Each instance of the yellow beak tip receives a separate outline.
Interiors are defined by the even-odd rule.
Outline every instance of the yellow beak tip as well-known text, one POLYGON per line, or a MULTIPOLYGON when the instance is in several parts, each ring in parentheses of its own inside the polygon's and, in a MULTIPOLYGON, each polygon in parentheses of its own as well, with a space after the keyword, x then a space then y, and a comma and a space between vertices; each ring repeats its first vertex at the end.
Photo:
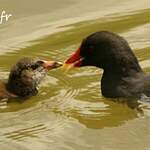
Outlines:
POLYGON ((62 69, 67 70, 67 71, 73 68, 75 66, 73 64, 69 64, 65 63, 62 65, 62 69))

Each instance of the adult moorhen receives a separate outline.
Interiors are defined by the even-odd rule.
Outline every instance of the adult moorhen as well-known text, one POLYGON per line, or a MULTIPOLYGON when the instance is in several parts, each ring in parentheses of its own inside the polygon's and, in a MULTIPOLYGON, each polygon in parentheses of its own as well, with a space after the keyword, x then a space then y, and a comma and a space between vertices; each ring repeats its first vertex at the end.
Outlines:
POLYGON ((44 77, 47 73, 49 69, 50 70, 54 68, 56 68, 62 65, 60 62, 50 61, 38 60, 27 57, 19 60, 12 68, 10 72, 8 81, 9 82, 5 83, 2 81, 0 81, 0 100, 4 99, 8 99, 13 98, 20 97, 24 98, 32 96, 37 94, 38 92, 37 87, 40 82, 44 77))
POLYGON ((101 81, 101 88, 102 94, 106 97, 114 98, 121 97, 140 97, 144 94, 145 95, 150 96, 150 75, 144 73, 139 64, 137 59, 126 40, 122 37, 114 33, 106 31, 101 31, 92 34, 87 37, 83 40, 81 45, 78 49, 69 59, 65 61, 65 64, 69 65, 70 64, 73 66, 77 67, 86 66, 95 66, 103 69, 104 70, 103 75, 101 81))

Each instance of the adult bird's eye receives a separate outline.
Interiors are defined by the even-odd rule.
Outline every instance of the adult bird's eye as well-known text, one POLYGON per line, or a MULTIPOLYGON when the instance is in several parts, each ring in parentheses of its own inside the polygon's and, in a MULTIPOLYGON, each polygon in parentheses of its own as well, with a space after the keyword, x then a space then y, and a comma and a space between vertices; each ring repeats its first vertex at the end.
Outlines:
POLYGON ((89 45, 88 48, 89 52, 92 52, 94 50, 94 46, 93 45, 89 45))

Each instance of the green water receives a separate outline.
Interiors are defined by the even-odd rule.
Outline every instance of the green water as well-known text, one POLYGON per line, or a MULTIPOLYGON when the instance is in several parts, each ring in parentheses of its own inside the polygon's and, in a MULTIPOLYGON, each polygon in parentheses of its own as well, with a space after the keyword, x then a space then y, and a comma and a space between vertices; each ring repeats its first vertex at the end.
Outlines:
MULTIPOLYGON (((136 109, 132 109, 125 103, 120 103, 113 99, 104 98, 101 93, 100 88, 100 82, 102 71, 97 68, 91 67, 84 67, 86 68, 76 69, 66 72, 60 68, 60 69, 50 71, 46 78, 40 86, 38 95, 23 102, 19 102, 15 101, 8 104, 1 104, 0 109, 0 122, 0 150, 28 150, 32 149, 43 150, 128 150, 149 150, 150 144, 150 106, 146 104, 141 105, 142 114, 136 109)), ((12 40, 2 38, 1 45, 6 43, 6 47, 1 47, 0 64, 0 78, 7 79, 10 67, 20 58, 27 56, 37 57, 45 59, 55 60, 63 62, 70 54, 78 48, 82 39, 93 32, 101 30, 107 30, 115 32, 125 37, 129 42, 141 65, 145 72, 150 73, 150 25, 150 9, 138 3, 134 10, 128 9, 122 12, 122 7, 131 8, 127 0, 122 6, 120 1, 115 0, 109 2, 101 7, 102 11, 106 9, 106 14, 103 12, 99 13, 104 15, 91 19, 85 19, 73 10, 71 16, 76 20, 68 23, 60 24, 55 32, 44 34, 49 30, 45 29, 49 25, 47 21, 48 13, 47 15, 48 8, 45 9, 46 12, 36 10, 31 12, 34 19, 34 14, 45 14, 42 22, 45 21, 46 27, 39 28, 41 33, 36 32, 38 37, 34 38, 33 35, 35 33, 26 28, 19 31, 14 27, 17 34, 14 31, 14 37, 8 37, 12 40), (25 38, 19 35, 26 29, 31 33, 25 38), (117 4, 112 12, 107 9, 108 7, 113 8, 117 4), (77 14, 80 18, 79 21, 76 17, 77 14), (19 41, 22 43, 17 43, 19 41)), ((98 10, 98 6, 89 4, 87 8, 82 4, 74 2, 73 4, 65 1, 64 5, 60 5, 59 8, 68 5, 68 9, 75 8, 71 5, 83 6, 79 10, 83 7, 83 12, 98 10)), ((11 27, 11 20, 10 23, 6 24, 0 32, 3 33, 3 30, 9 30, 11 27)), ((27 18, 31 15, 27 13, 15 17, 26 16, 27 18)), ((70 16, 63 10, 66 18, 70 16)), ((58 16, 53 15, 52 17, 60 18, 58 16)), ((149 2, 145 0, 145 5, 149 2)))

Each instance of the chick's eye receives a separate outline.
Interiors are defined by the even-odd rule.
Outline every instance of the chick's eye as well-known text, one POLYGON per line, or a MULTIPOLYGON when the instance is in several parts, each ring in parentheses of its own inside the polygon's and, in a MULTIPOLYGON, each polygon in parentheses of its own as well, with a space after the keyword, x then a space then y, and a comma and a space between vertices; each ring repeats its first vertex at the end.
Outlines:
POLYGON ((35 64, 30 67, 34 70, 40 66, 37 64, 35 64))
POLYGON ((43 62, 44 61, 38 61, 30 67, 34 70, 41 66, 42 66, 43 62))

